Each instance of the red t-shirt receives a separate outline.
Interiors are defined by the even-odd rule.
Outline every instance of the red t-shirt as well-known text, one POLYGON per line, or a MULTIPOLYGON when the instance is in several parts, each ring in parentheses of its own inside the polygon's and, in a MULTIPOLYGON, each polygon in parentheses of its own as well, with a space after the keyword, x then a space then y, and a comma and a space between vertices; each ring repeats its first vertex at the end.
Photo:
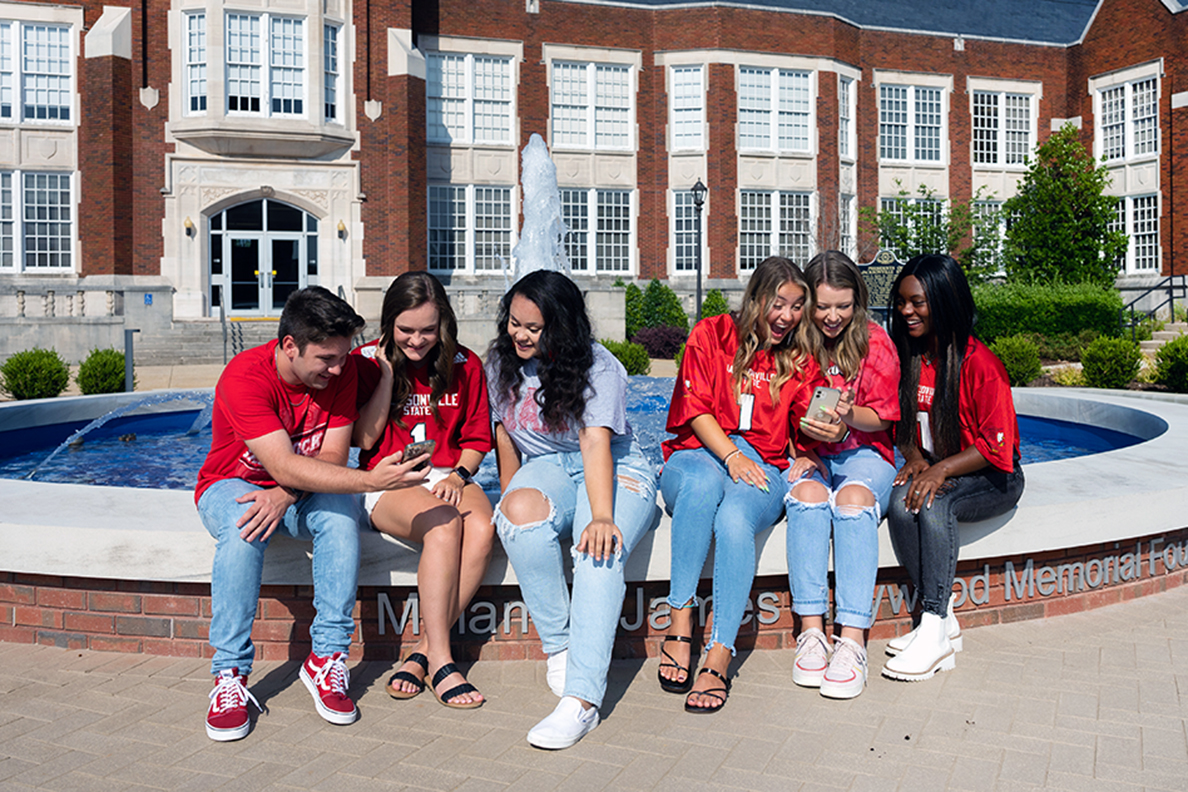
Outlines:
POLYGON ((724 314, 702 320, 695 326, 688 339, 669 410, 666 429, 677 436, 664 441, 662 449, 665 460, 676 450, 700 448, 701 444, 690 426, 693 419, 702 414, 712 415, 727 434, 739 434, 752 445, 765 461, 783 470, 787 468, 791 422, 798 422, 805 414, 815 386, 826 384, 816 362, 808 358, 799 373, 793 375, 780 389, 778 406, 772 402, 769 385, 775 375, 775 363, 769 351, 758 352, 747 373, 748 384, 743 387, 743 394, 753 396, 749 425, 745 421, 744 409, 734 396, 733 361, 738 345, 738 337, 733 317, 724 314))
POLYGON ((277 483, 246 446, 245 441, 283 430, 290 436, 295 454, 315 458, 320 452, 327 429, 351 425, 357 418, 355 364, 349 357, 340 375, 333 378, 324 390, 310 389, 303 385, 291 386, 281 379, 275 364, 277 340, 266 344, 240 353, 228 364, 217 383, 212 415, 212 441, 210 450, 198 475, 195 500, 214 482, 229 478, 239 478, 261 487, 274 487, 277 483))
MULTIPOLYGON (((857 376, 853 382, 847 383, 842 373, 836 366, 832 366, 824 373, 831 387, 844 390, 848 386, 854 390, 855 405, 872 409, 880 419, 895 422, 901 417, 898 396, 900 365, 897 350, 884 329, 875 323, 869 323, 869 352, 862 362, 857 376)), ((848 438, 839 443, 818 445, 817 452, 820 456, 834 455, 865 445, 873 446, 885 460, 894 465, 894 451, 890 430, 872 433, 852 429, 848 438)))
MULTIPOLYGON (((413 441, 435 440, 436 446, 431 458, 431 464, 438 467, 456 468, 462 449, 472 449, 484 454, 491 450, 493 443, 485 375, 481 360, 469 349, 459 346, 455 358, 452 383, 442 396, 438 409, 439 417, 435 418, 430 401, 432 392, 428 366, 407 366, 406 371, 412 380, 412 391, 404 405, 401 417, 405 425, 400 427, 392 413, 382 435, 373 448, 361 450, 360 467, 370 470, 383 458, 403 449, 413 441)), ((380 367, 373 361, 378 340, 353 350, 358 357, 358 402, 360 406, 370 399, 381 378, 380 367)))
MULTIPOLYGON (((959 385, 959 418, 962 449, 974 446, 991 465, 1006 472, 1013 471, 1015 458, 1019 452, 1019 433, 1008 376, 1002 363, 984 344, 971 336, 961 370, 959 385)), ((933 364, 925 359, 922 363, 918 394, 918 440, 925 449, 932 443, 924 444, 924 433, 935 393, 936 370, 933 364)))

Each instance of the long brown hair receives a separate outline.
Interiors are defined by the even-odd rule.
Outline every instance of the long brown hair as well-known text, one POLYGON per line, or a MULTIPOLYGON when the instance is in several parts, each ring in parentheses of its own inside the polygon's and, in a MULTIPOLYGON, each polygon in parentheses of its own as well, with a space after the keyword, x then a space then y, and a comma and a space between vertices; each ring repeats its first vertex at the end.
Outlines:
POLYGON ((457 325, 456 318, 442 284, 432 274, 419 272, 405 272, 394 280, 385 294, 381 315, 381 333, 379 344, 392 365, 394 374, 390 418, 403 428, 402 410, 412 391, 412 383, 407 371, 409 362, 396 345, 393 332, 396 319, 401 313, 418 308, 427 303, 433 303, 438 310, 438 341, 426 357, 426 364, 430 367, 431 407, 435 418, 440 422, 439 402, 452 383, 454 362, 457 351, 457 325))
POLYGON ((860 271, 847 255, 839 251, 829 250, 814 256, 805 268, 805 278, 812 287, 810 301, 806 308, 810 315, 807 322, 802 320, 798 329, 804 347, 812 353, 823 371, 827 370, 831 361, 836 363, 847 382, 854 380, 858 375, 862 362, 869 352, 868 304, 869 292, 860 271), (823 284, 838 290, 851 289, 853 297, 853 315, 850 322, 837 339, 831 343, 818 328, 814 319, 817 300, 817 289, 823 284))
MULTIPOLYGON (((735 324, 739 343, 733 362, 733 378, 736 397, 741 393, 748 380, 746 373, 757 355, 769 341, 770 331, 766 318, 768 309, 778 296, 779 289, 788 283, 800 287, 807 301, 809 292, 808 285, 801 270, 789 259, 772 255, 758 265, 749 280, 735 324)), ((769 386, 773 403, 778 404, 780 388, 799 371, 807 356, 796 342, 796 333, 793 327, 781 341, 770 348, 776 367, 776 374, 769 386)))

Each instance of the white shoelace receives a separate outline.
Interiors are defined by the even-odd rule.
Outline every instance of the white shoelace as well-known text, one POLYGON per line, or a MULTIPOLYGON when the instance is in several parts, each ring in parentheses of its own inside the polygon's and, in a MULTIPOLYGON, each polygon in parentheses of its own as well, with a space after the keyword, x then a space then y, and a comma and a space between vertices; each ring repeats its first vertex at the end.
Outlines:
POLYGON ((212 701, 214 711, 219 712, 227 711, 245 705, 249 701, 262 711, 261 705, 242 683, 239 676, 221 673, 214 689, 210 692, 209 697, 212 701))
POLYGON ((845 668, 866 670, 866 660, 865 651, 854 642, 846 640, 839 640, 835 642, 832 661, 841 664, 845 668))
POLYGON ((320 688, 324 688, 324 683, 328 679, 328 689, 333 692, 344 696, 349 688, 349 671, 340 652, 336 654, 327 659, 314 677, 315 684, 320 688))
POLYGON ((797 638, 796 660, 816 657, 823 661, 829 658, 829 647, 822 633, 815 631, 805 631, 797 638))

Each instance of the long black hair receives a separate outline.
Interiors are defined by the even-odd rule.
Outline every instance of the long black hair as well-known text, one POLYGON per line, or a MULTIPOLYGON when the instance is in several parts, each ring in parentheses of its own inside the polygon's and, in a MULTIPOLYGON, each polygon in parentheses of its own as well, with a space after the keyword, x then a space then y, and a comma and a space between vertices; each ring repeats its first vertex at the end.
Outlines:
POLYGON ((932 351, 931 341, 935 339, 936 386, 930 413, 930 424, 935 458, 942 459, 961 451, 959 416, 959 388, 961 368, 976 321, 976 311, 970 288, 960 265, 949 256, 938 254, 924 254, 911 259, 901 270, 892 287, 889 308, 891 319, 891 337, 897 349, 901 363, 899 394, 901 417, 896 427, 896 444, 903 450, 915 447, 921 358, 932 351), (920 283, 927 298, 931 335, 917 340, 909 336, 906 323, 898 309, 902 302, 899 293, 900 286, 907 277, 915 277, 920 283))
POLYGON ((401 313, 418 308, 427 303, 433 303, 438 310, 438 341, 426 356, 425 361, 430 368, 431 408, 435 418, 440 421, 439 404, 442 397, 453 382, 455 357, 457 348, 457 321, 443 286, 432 274, 421 271, 403 273, 393 281, 385 294, 381 314, 381 334, 379 343, 393 368, 392 404, 391 419, 403 427, 402 408, 412 392, 412 383, 407 371, 408 360, 396 345, 393 332, 396 319, 401 313))
POLYGON ((581 291, 568 277, 556 271, 538 270, 526 275, 514 284, 503 297, 500 305, 496 338, 491 343, 488 355, 493 356, 498 368, 498 379, 495 385, 501 401, 516 401, 523 378, 522 367, 526 362, 516 354, 514 342, 508 331, 511 302, 517 295, 534 303, 541 313, 544 323, 538 344, 536 361, 540 387, 535 396, 544 425, 551 431, 562 432, 572 423, 580 424, 586 405, 585 393, 589 385, 589 374, 594 362, 593 333, 581 291))

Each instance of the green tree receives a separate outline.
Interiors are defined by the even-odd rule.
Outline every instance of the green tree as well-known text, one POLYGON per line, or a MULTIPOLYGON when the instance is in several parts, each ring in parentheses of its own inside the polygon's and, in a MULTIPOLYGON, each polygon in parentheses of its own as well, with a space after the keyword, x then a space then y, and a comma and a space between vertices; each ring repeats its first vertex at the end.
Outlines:
POLYGON ((681 305, 679 298, 672 289, 654 278, 643 291, 642 310, 642 327, 672 326, 688 332, 689 327, 688 317, 681 305))
POLYGON ((626 285, 625 296, 626 328, 625 327, 626 338, 632 338, 644 324, 643 309, 643 292, 635 283, 626 285))
POLYGON ((1010 219, 1003 250, 1005 268, 1010 280, 1034 283, 1072 283, 1089 282, 1108 287, 1113 284, 1120 259, 1128 244, 1124 232, 1109 229, 1116 218, 1117 198, 1103 194, 1112 180, 1105 166, 1096 164, 1078 138, 1078 130, 1068 123, 1037 148, 1034 159, 1028 158, 1029 169, 1020 182, 1018 194, 1004 203, 1004 212, 1010 219))

